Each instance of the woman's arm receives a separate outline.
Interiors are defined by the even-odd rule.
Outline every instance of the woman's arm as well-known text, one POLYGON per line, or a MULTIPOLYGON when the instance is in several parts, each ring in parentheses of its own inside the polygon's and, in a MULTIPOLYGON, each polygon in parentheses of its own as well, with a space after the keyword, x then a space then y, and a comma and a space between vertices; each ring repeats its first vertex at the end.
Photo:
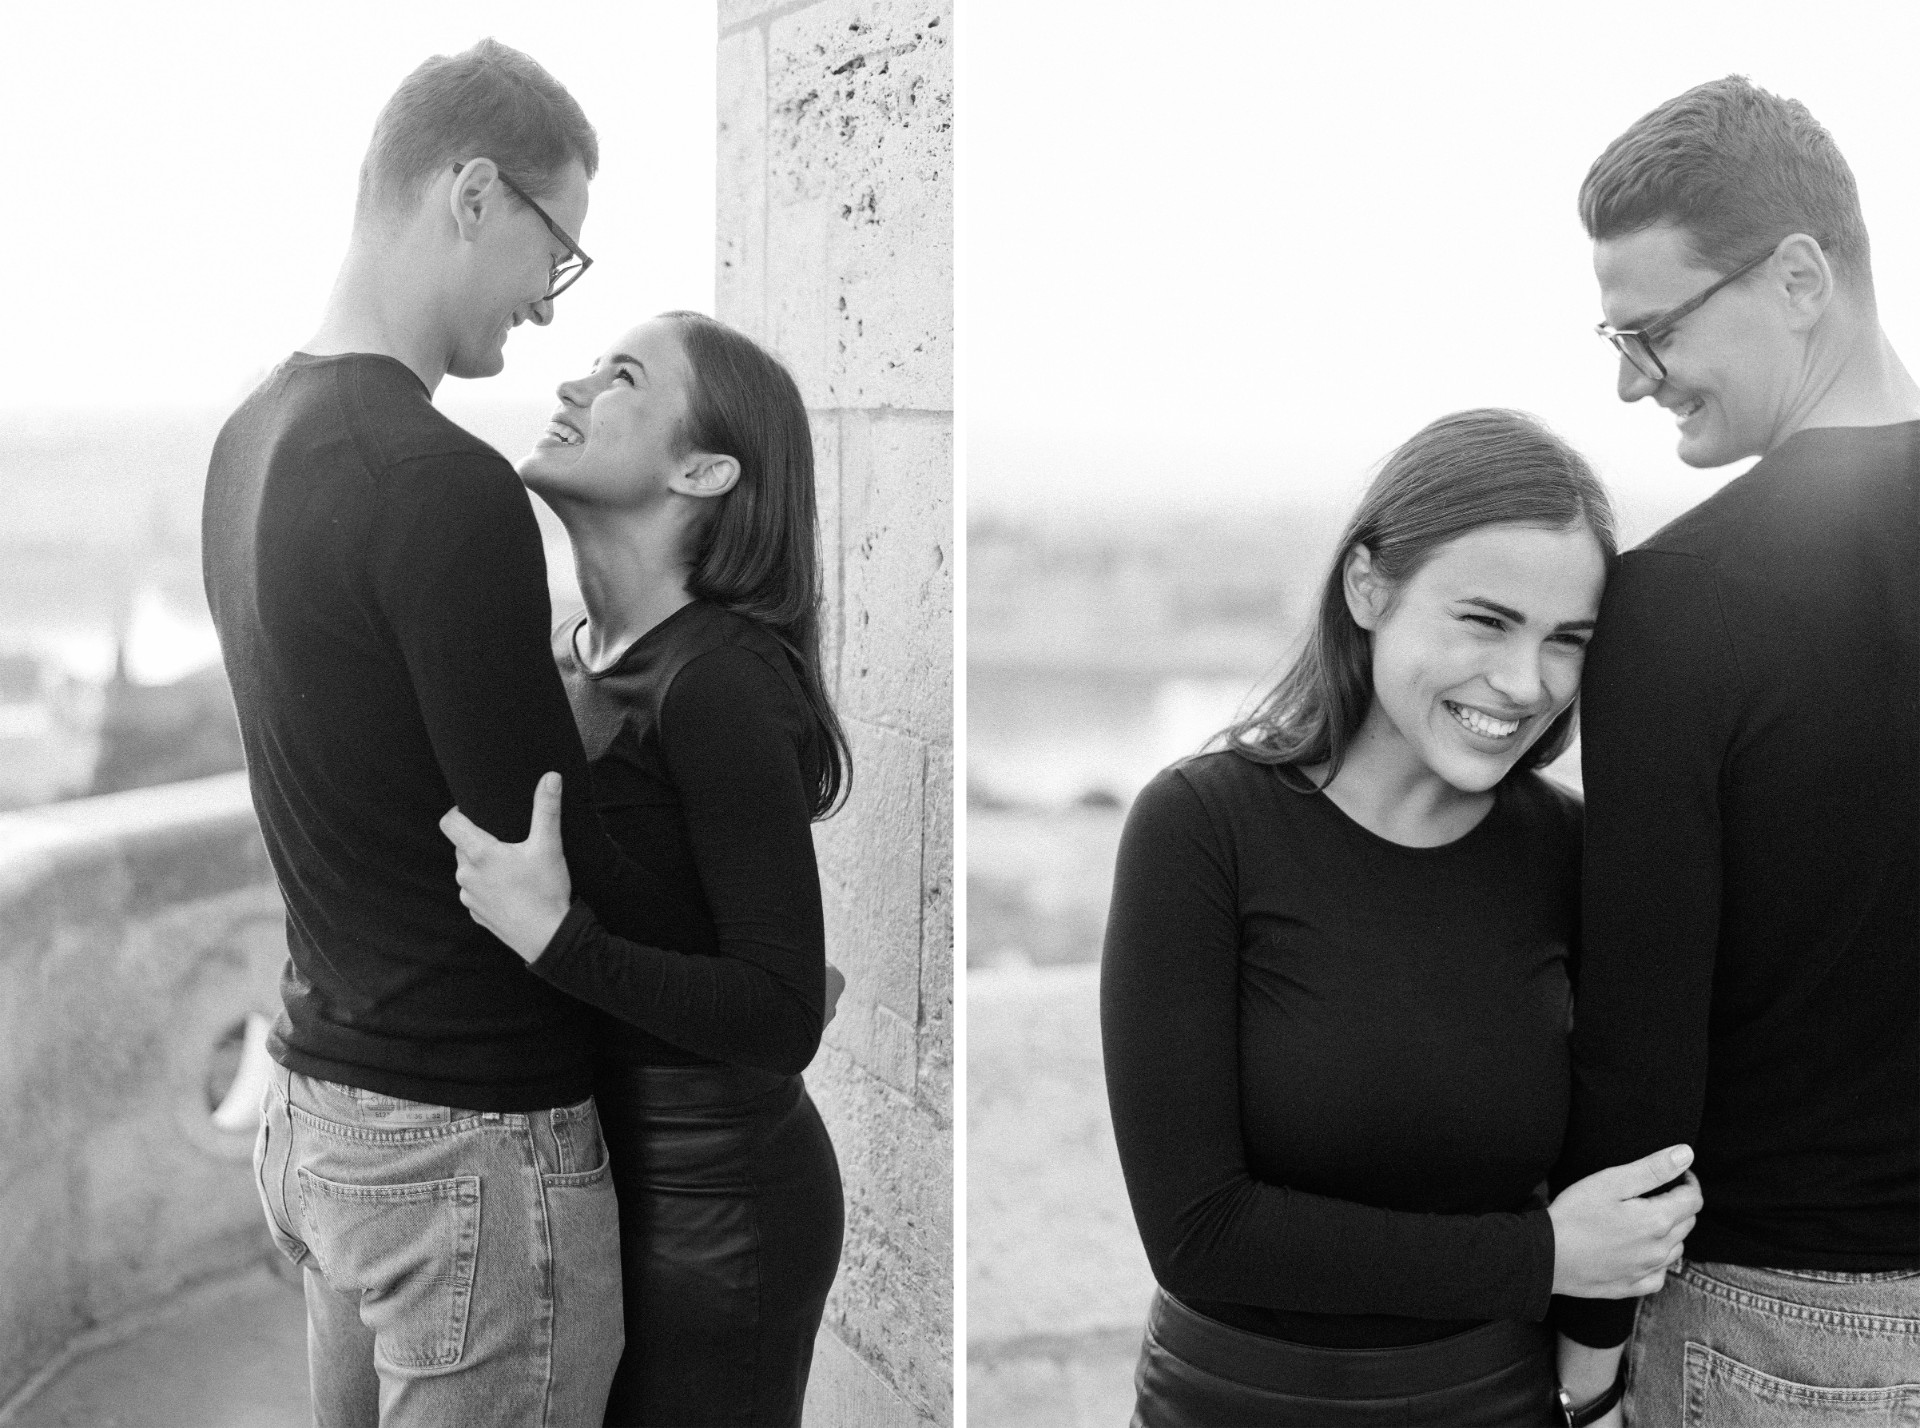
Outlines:
POLYGON ((825 981, 823 924, 808 797, 789 719, 790 698, 778 676, 750 651, 724 646, 690 661, 678 674, 660 710, 662 752, 681 800, 703 893, 714 921, 719 956, 692 955, 629 940, 608 932, 583 903, 569 904, 565 864, 536 816, 534 833, 525 844, 499 844, 452 812, 442 824, 459 849, 461 896, 475 916, 523 956, 537 974, 575 996, 696 1055, 786 1073, 798 1072, 812 1059, 820 1039, 825 981))
POLYGON ((1249 1170, 1241 1129, 1238 850, 1185 777, 1175 769, 1154 780, 1136 801, 1121 842, 1102 970, 1102 1023, 1108 1090, 1123 1171, 1149 1261, 1161 1283, 1176 1295, 1298 1312, 1401 1315, 1426 1318, 1545 1318, 1551 1290, 1608 1296, 1650 1292, 1678 1249, 1700 1201, 1694 1182, 1654 1199, 1640 1198, 1685 1168, 1667 1152, 1599 1172, 1566 1189, 1550 1208, 1519 1213, 1433 1214, 1389 1210, 1258 1180, 1249 1170))

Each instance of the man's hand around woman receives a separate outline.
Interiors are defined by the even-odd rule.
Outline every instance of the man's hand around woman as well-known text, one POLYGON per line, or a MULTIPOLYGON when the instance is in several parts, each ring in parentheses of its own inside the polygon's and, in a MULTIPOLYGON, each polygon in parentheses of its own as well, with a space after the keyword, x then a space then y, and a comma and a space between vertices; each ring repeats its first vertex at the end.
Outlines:
POLYGON ((1686 1172, 1684 1184, 1657 1196, 1647 1194, 1684 1172, 1693 1159, 1689 1146, 1674 1146, 1625 1165, 1605 1168, 1567 1187, 1549 1205, 1555 1240, 1553 1293, 1590 1298, 1623 1298, 1652 1294, 1662 1286, 1667 1269, 1677 1262, 1703 1202, 1698 1179, 1686 1172))

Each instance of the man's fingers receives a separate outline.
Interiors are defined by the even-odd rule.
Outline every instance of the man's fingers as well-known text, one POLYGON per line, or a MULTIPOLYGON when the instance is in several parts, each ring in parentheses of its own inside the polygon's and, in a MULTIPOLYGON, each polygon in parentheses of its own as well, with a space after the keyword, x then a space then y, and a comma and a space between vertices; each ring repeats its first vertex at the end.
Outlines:
POLYGON ((537 838, 557 842, 560 837, 562 798, 562 775, 551 771, 543 775, 535 787, 529 839, 537 838))

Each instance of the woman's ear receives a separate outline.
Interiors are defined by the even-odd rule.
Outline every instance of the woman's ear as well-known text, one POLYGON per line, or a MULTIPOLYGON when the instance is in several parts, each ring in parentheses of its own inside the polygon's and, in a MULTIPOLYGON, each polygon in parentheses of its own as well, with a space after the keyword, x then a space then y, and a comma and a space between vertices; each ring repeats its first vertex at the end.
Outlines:
POLYGON ((1351 616, 1360 628, 1371 631, 1377 627, 1387 608, 1391 590, 1375 567, 1371 551, 1364 543, 1355 545, 1348 553, 1343 568, 1343 593, 1351 616))
POLYGON ((699 498, 717 497, 732 489, 739 479, 740 469, 738 460, 731 456, 696 453, 683 471, 669 478, 669 488, 678 493, 699 498))

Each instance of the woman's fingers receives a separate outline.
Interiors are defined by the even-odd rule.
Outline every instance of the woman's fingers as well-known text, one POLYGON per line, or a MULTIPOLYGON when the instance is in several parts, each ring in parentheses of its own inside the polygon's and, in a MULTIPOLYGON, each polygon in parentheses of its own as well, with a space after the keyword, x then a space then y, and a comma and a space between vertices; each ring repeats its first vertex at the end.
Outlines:
POLYGON ((535 788, 528 840, 539 840, 541 846, 559 846, 561 839, 562 777, 558 772, 550 771, 542 775, 535 788))
MULTIPOLYGON (((1619 1167, 1610 1172, 1600 1172, 1616 1177, 1612 1188, 1623 1198, 1646 1196, 1685 1171, 1692 1161, 1693 1154, 1690 1147, 1683 1144, 1670 1147, 1619 1167)), ((1654 1198, 1664 1201, 1665 1195, 1654 1198)))
POLYGON ((470 820, 456 805, 446 813, 439 822, 440 831, 462 852, 479 852, 497 841, 488 833, 470 820))

